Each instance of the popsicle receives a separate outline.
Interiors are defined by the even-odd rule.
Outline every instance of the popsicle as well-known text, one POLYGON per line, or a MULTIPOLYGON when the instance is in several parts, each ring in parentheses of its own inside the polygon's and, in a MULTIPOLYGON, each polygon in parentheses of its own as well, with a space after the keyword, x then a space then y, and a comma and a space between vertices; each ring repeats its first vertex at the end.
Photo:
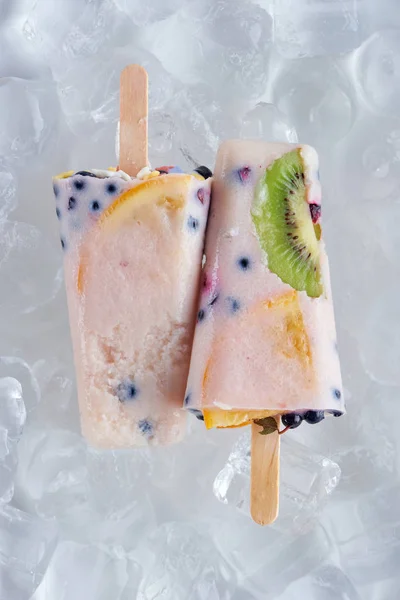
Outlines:
MULTIPOLYGON (((87 440, 96 447, 121 448, 172 443, 180 440, 185 432, 186 419, 181 409, 185 390, 194 328, 205 232, 210 194, 210 172, 204 168, 192 173, 184 173, 172 166, 152 170, 146 165, 139 169, 134 151, 130 158, 124 157, 129 174, 122 170, 89 170, 66 173, 54 179, 56 210, 60 223, 65 279, 75 362, 82 431, 87 440)), ((133 139, 140 145, 140 131, 133 129, 133 139)), ((121 148, 124 125, 121 119, 121 148)))
MULTIPOLYGON (((218 153, 213 183, 213 197, 207 230, 205 251, 206 261, 203 273, 195 334, 185 402, 185 407, 205 422, 207 427, 235 427, 259 422, 254 432, 260 431, 270 417, 281 418, 284 428, 297 427, 303 420, 315 424, 328 415, 338 416, 345 412, 329 274, 329 266, 321 229, 321 189, 318 172, 318 156, 310 146, 256 141, 229 141, 222 144, 218 153)), ((266 435, 263 444, 277 443, 278 435, 266 435)), ((273 454, 276 450, 271 447, 268 452, 273 454)))

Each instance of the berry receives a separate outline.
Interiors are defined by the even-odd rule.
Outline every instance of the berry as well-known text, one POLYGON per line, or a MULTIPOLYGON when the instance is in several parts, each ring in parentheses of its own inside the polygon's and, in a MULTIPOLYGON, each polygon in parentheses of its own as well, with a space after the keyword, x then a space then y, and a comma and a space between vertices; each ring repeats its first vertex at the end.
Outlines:
POLYGON ((343 415, 344 414, 340 411, 336 410, 333 410, 329 412, 334 416, 332 417, 339 417, 343 415))
POLYGON ((310 424, 314 424, 318 423, 324 419, 325 418, 324 411, 320 410, 318 411, 310 410, 305 413, 303 418, 306 422, 310 424))
POLYGON ((54 196, 55 194, 56 198, 59 194, 59 188, 57 184, 55 182, 53 185, 54 196))
POLYGON ((63 250, 65 249, 66 245, 64 238, 61 238, 61 246, 63 250))
POLYGON ((191 408, 193 409, 188 409, 190 413, 192 413, 198 419, 202 421, 204 421, 204 417, 201 411, 197 409, 195 409, 191 408))
POLYGON ((342 395, 340 390, 338 389, 334 389, 333 392, 334 397, 338 400, 342 399, 341 398, 341 394, 342 395))
POLYGON ((195 171, 205 179, 211 178, 213 174, 212 172, 208 167, 204 166, 201 166, 195 169, 195 171))
POLYGON ((237 263, 238 265, 241 270, 246 271, 250 269, 251 267, 251 262, 249 258, 247 257, 242 257, 238 259, 237 263))
POLYGON ((202 204, 204 204, 205 194, 204 188, 199 188, 197 192, 197 197, 202 204))
POLYGON ((117 192, 117 188, 118 189, 116 184, 111 182, 106 185, 106 191, 110 194, 114 194, 117 192))
POLYGON ((200 309, 198 312, 197 318, 198 322, 199 322, 203 321, 205 317, 205 313, 204 309, 200 309))
POLYGON ((58 219, 61 219, 61 211, 57 206, 56 210, 56 214, 58 219))
POLYGON ((250 177, 251 172, 251 168, 247 166, 245 166, 238 170, 238 174, 239 178, 242 183, 246 183, 250 177))
POLYGON ((82 190, 85 186, 85 182, 81 179, 77 179, 79 180, 74 180, 73 185, 74 183, 74 186, 78 191, 82 190))
POLYGON ((74 197, 70 197, 68 203, 68 210, 74 210, 76 206, 77 202, 75 198, 74 197))
POLYGON ((321 206, 316 204, 310 204, 309 207, 312 219, 312 222, 315 223, 318 221, 321 215, 321 206))
POLYGON ((188 222, 188 226, 190 230, 196 231, 199 227, 199 220, 191 216, 189 216, 188 222))
POLYGON ((230 308, 231 313, 235 313, 240 310, 240 303, 237 299, 232 297, 228 297, 227 300, 229 304, 230 308))
POLYGON ((214 297, 209 304, 211 306, 213 306, 218 300, 219 296, 218 292, 214 297))
POLYGON ((147 437, 152 437, 153 433, 153 426, 151 422, 145 419, 138 421, 138 427, 142 434, 147 437))
POLYGON ((96 200, 95 200, 91 202, 90 207, 91 211, 95 212, 99 211, 101 206, 100 203, 96 200))
POLYGON ((297 428, 302 422, 303 418, 300 414, 296 413, 290 413, 282 415, 282 424, 286 427, 292 428, 290 429, 297 428))
POLYGON ((116 394, 120 402, 128 401, 134 399, 138 394, 138 390, 136 386, 132 381, 129 380, 119 384, 116 389, 116 394))
POLYGON ((92 177, 96 178, 98 177, 94 174, 88 171, 80 171, 75 174, 77 175, 92 177))
POLYGON ((188 406, 188 405, 190 402, 191 398, 191 394, 189 393, 187 393, 184 400, 184 406, 188 406))

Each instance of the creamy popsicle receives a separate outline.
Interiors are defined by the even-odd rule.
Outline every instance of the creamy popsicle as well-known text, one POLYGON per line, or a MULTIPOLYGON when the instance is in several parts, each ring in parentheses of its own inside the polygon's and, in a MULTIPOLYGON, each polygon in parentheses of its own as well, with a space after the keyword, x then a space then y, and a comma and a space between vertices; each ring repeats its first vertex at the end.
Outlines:
POLYGON ((203 274, 185 406, 205 422, 207 427, 234 427, 248 424, 257 419, 281 414, 284 426, 295 427, 304 420, 315 424, 327 414, 338 416, 344 412, 344 405, 329 274, 329 267, 321 227, 321 190, 318 173, 318 156, 310 146, 252 141, 228 141, 219 148, 213 183, 213 196, 206 236, 206 261, 203 274))
POLYGON ((56 210, 61 229, 61 242, 64 254, 64 270, 76 370, 82 430, 85 437, 93 446, 118 448, 172 443, 181 439, 185 431, 185 415, 181 408, 185 392, 194 327, 205 231, 210 195, 210 172, 205 168, 188 175, 173 167, 163 167, 158 170, 142 169, 135 178, 116 170, 95 170, 66 173, 54 179, 56 210))

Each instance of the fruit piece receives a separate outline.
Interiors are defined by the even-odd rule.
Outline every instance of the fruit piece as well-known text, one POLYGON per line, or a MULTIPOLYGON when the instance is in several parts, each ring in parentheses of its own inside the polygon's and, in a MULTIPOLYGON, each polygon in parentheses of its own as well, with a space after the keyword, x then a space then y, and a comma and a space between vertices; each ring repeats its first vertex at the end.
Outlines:
POLYGON ((251 259, 246 256, 242 256, 244 257, 240 257, 237 261, 237 264, 240 269, 244 271, 250 270, 251 266, 251 259))
MULTIPOLYGON (((299 402, 299 389, 305 406, 315 392, 315 375, 310 344, 300 308, 297 292, 291 291, 282 296, 257 303, 250 308, 236 313, 220 336, 214 342, 203 377, 202 403, 205 422, 207 427, 237 427, 249 424, 253 420, 287 412, 287 407, 299 402), (262 405, 274 408, 270 410, 249 410, 245 411, 229 410, 229 406, 240 406, 245 402, 249 407, 254 397, 253 389, 259 390, 258 382, 264 380, 268 372, 267 382, 263 389, 262 405), (282 398, 282 381, 284 377, 287 384, 286 395, 282 398), (223 405, 227 405, 227 410, 217 408, 223 405), (228 373, 224 378, 220 373, 228 373)), ((256 404, 260 404, 260 398, 256 398, 256 404)))
POLYGON ((309 205, 309 206, 311 217, 314 224, 318 221, 321 215, 321 206, 317 204, 313 203, 309 205))
POLYGON ((249 180, 251 173, 251 168, 247 166, 245 166, 238 170, 239 181, 240 179, 241 183, 245 183, 249 180))
POLYGON ((320 410, 316 411, 312 410, 308 411, 304 414, 304 419, 307 423, 311 424, 315 424, 320 422, 325 418, 324 411, 320 410))
POLYGON ((303 418, 300 414, 296 413, 289 413, 282 415, 282 424, 286 427, 288 427, 292 429, 296 428, 302 423, 303 419, 303 418))
MULTIPOLYGON (((171 208, 179 208, 183 207, 190 183, 192 179, 190 175, 177 175, 161 176, 157 178, 146 180, 117 197, 113 203, 102 213, 97 222, 98 232, 100 234, 102 230, 114 230, 121 226, 121 224, 128 225, 131 220, 135 221, 138 217, 138 213, 145 204, 152 203, 159 205, 164 205, 171 208), (178 193, 175 191, 179 189, 178 193)), ((83 247, 77 277, 77 285, 79 293, 83 293, 88 258, 85 253, 85 249, 83 247)))
POLYGON ((277 411, 260 410, 248 411, 242 411, 226 410, 215 408, 210 409, 206 408, 203 411, 204 422, 208 430, 209 429, 214 427, 221 428, 234 428, 248 425, 253 421, 257 419, 262 419, 267 417, 276 415, 277 411))
POLYGON ((208 167, 204 166, 201 166, 195 169, 195 171, 205 179, 212 177, 212 172, 208 167))
POLYGON ((268 268, 294 289, 305 292, 311 297, 319 297, 324 292, 321 281, 320 250, 310 211, 310 206, 307 201, 307 192, 304 180, 304 166, 300 151, 296 149, 275 160, 257 185, 252 213, 253 220, 260 245, 267 256, 268 268))

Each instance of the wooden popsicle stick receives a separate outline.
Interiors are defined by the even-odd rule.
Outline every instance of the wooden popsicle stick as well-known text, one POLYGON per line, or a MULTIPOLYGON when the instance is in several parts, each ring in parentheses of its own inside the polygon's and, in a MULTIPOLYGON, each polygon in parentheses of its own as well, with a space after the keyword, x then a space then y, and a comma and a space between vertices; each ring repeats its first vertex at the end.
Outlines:
MULTIPOLYGON (((251 492, 250 505, 251 515, 254 521, 261 525, 271 524, 277 518, 279 510, 279 478, 280 444, 280 436, 277 430, 272 433, 265 435, 260 434, 264 427, 252 422, 252 429, 251 454, 251 492)), ((278 428, 280 424, 280 418, 276 417, 278 428)))
POLYGON ((120 149, 119 168, 134 178, 142 168, 148 165, 148 76, 146 70, 139 65, 134 64, 128 66, 122 71, 120 81, 120 149))

